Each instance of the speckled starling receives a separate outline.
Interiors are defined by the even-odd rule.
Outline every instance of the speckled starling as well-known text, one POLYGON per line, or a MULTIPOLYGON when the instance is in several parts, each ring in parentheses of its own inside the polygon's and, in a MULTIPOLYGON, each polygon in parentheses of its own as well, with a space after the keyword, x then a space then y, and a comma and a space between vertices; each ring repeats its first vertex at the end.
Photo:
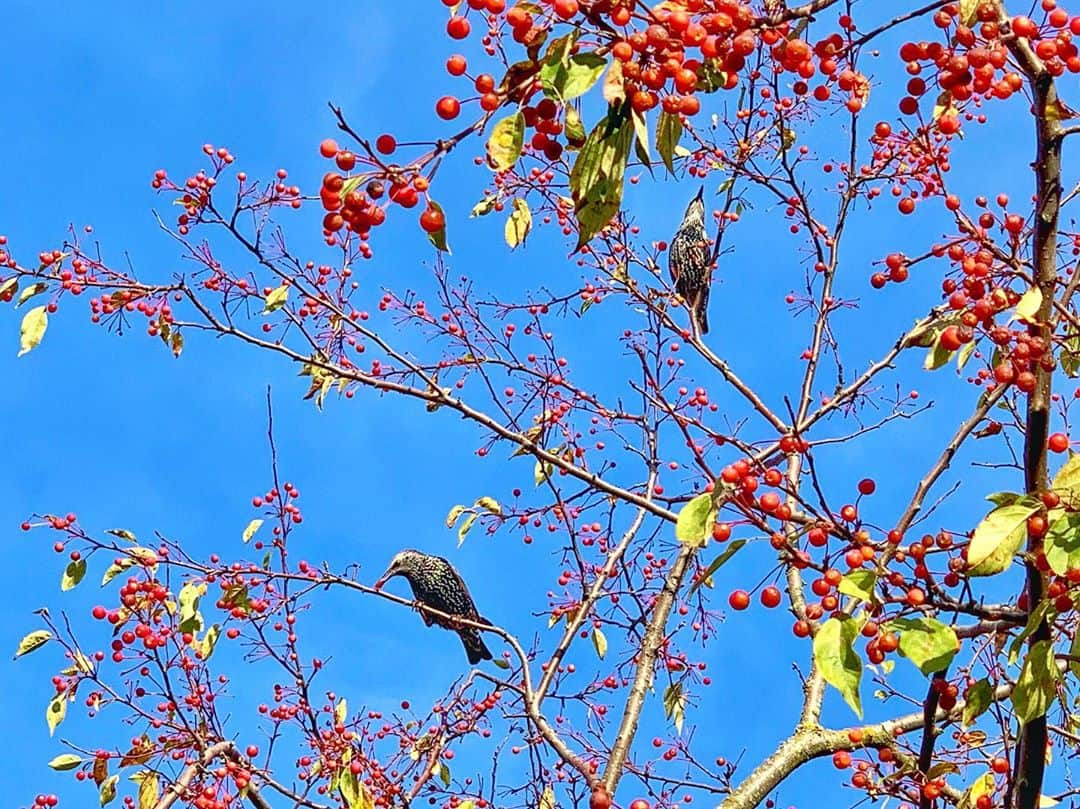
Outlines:
POLYGON ((705 211, 702 188, 688 206, 682 222, 669 247, 669 270, 677 292, 683 299, 691 314, 691 320, 694 332, 698 334, 708 334, 707 310, 712 272, 711 244, 705 228, 705 211))
MULTIPOLYGON (((381 588, 391 577, 402 576, 408 581, 417 602, 442 612, 476 622, 490 625, 490 622, 480 616, 461 576, 447 559, 412 550, 404 550, 395 555, 386 571, 374 585, 376 589, 381 588)), ((435 624, 458 633, 466 651, 470 664, 476 664, 485 659, 492 660, 492 654, 484 643, 479 631, 473 627, 463 626, 454 621, 421 611, 421 615, 427 627, 435 624)))

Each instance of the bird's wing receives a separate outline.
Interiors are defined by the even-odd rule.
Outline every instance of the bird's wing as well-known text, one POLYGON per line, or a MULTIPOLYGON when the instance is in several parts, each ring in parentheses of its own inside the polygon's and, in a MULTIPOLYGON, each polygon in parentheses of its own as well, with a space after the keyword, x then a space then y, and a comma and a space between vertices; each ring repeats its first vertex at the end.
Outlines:
POLYGON ((452 576, 454 577, 462 592, 468 605, 468 614, 463 615, 470 620, 475 620, 479 617, 477 609, 463 578, 453 565, 447 561, 446 563, 452 576))

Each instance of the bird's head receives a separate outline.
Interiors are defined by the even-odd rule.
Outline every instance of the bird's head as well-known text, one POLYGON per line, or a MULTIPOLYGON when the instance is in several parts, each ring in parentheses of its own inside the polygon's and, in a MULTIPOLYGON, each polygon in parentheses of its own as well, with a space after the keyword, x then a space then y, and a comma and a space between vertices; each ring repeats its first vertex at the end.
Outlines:
POLYGON ((381 589, 390 578, 401 575, 408 577, 410 573, 416 570, 424 555, 418 551, 409 549, 401 551, 394 556, 385 572, 373 585, 376 590, 381 589))
POLYGON ((701 186, 696 196, 689 203, 684 216, 684 224, 691 222, 699 222, 704 224, 705 218, 704 191, 704 186, 701 186))

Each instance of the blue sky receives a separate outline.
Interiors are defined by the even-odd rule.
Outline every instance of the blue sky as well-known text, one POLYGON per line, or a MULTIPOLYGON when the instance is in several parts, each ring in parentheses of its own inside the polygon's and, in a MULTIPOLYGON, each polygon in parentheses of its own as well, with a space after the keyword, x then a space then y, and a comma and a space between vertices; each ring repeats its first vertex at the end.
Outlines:
MULTIPOLYGON (((292 367, 237 345, 189 335, 184 355, 174 361, 157 341, 93 329, 81 305, 63 308, 38 351, 16 361, 18 319, 0 315, 0 406, 8 463, 0 467, 0 539, 7 551, 0 578, 6 609, 0 623, 0 648, 11 648, 35 625, 31 611, 44 605, 82 617, 101 599, 90 579, 73 593, 58 593, 61 565, 46 534, 23 535, 17 525, 32 511, 75 511, 91 531, 121 526, 147 537, 157 530, 204 554, 223 547, 240 554, 238 534, 252 514, 249 499, 269 486, 264 391, 273 386, 281 469, 301 490, 306 522, 296 541, 304 557, 337 566, 357 561, 372 579, 397 549, 413 545, 450 556, 466 574, 483 613, 526 637, 545 628, 529 614, 543 607, 558 571, 539 548, 525 550, 517 537, 473 535, 461 550, 442 522, 450 506, 487 494, 506 498, 512 486, 531 487, 532 463, 475 458, 481 435, 451 415, 365 394, 315 411, 292 367)), ((334 131, 326 101, 342 105, 356 128, 373 135, 388 129, 404 137, 445 131, 431 112, 436 97, 460 89, 441 67, 455 47, 442 37, 443 9, 412 1, 400 19, 384 3, 318 13, 293 3, 189 3, 164 8, 125 0, 102 5, 7 1, 5 43, 3 148, 0 152, 0 227, 24 258, 61 241, 66 223, 92 223, 109 256, 128 256, 139 272, 158 278, 180 267, 174 245, 155 228, 150 211, 167 207, 147 184, 158 166, 179 177, 199 166, 202 142, 228 146, 249 175, 267 175, 281 165, 308 192, 326 169, 315 146, 334 131)), ((711 313, 716 344, 743 376, 779 403, 805 344, 805 324, 789 318, 782 297, 803 278, 795 243, 772 205, 758 204, 735 230, 711 313)), ((698 743, 706 755, 758 761, 791 726, 800 690, 789 663, 806 664, 807 648, 790 640, 788 615, 755 610, 726 622, 709 657, 715 685, 700 706, 698 743)), ((336 691, 376 707, 434 699, 460 670, 460 649, 452 635, 427 633, 415 615, 382 603, 338 596, 325 601, 307 639, 335 658, 336 691)), ((948 226, 941 214, 904 221, 886 200, 872 215, 856 217, 840 294, 861 299, 864 308, 837 320, 850 367, 859 367, 937 301, 938 273, 918 271, 904 288, 874 295, 868 287, 869 261, 894 250, 918 251, 948 226)), ((827 487, 841 503, 867 473, 878 479, 877 516, 887 523, 932 457, 935 440, 959 421, 974 393, 950 372, 925 375, 914 356, 889 383, 918 389, 938 406, 917 422, 829 453, 827 487)), ((538 279, 577 277, 556 235, 537 233, 526 251, 511 254, 501 242, 501 221, 466 219, 488 177, 471 163, 474 146, 451 158, 438 197, 448 212, 454 267, 495 292, 519 290, 538 279)), ((89 796, 44 765, 61 747, 48 738, 43 716, 55 660, 42 651, 24 661, 3 663, 5 725, 20 741, 6 751, 0 793, 27 803, 37 791, 56 791, 66 805, 86 805, 89 796)), ((989 110, 996 121, 958 146, 954 177, 962 194, 1027 194, 1029 133, 1022 102, 989 110)), ((391 221, 375 241, 377 259, 363 270, 374 286, 424 286, 432 255, 410 216, 391 221)), ((563 335, 574 366, 600 390, 619 390, 619 311, 568 323, 563 335)), ((645 180, 627 190, 628 203, 651 238, 667 238, 696 183, 645 180)), ((961 498, 942 513, 943 524, 964 527, 980 516, 981 492, 1020 485, 1006 476, 967 472, 961 498)), ((839 780, 826 762, 807 768, 779 793, 781 802, 813 807, 839 780)), ((761 547, 724 570, 718 590, 755 584, 771 563, 761 547)), ((103 743, 103 723, 87 723, 72 711, 61 735, 89 744, 103 743)), ((296 244, 318 256, 318 230, 309 216, 291 223, 296 244)), ((826 149, 837 125, 826 119, 808 141, 826 149)), ((646 709, 645 741, 662 725, 658 703, 646 709)), ((708 388, 737 417, 739 406, 716 380, 708 388)), ((827 721, 851 721, 842 703, 829 697, 827 721)), ((251 692, 267 689, 273 677, 252 668, 251 692)), ((874 99, 891 118, 890 90, 877 88, 874 99)), ((878 77, 896 76, 896 63, 885 55, 878 77)), ((581 648, 578 665, 595 666, 590 648, 581 648)))

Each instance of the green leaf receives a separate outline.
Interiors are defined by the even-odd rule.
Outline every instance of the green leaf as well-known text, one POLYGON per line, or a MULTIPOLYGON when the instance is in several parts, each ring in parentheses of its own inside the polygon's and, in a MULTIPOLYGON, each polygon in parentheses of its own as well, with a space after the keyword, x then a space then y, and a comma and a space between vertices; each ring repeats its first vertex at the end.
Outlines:
POLYGON ((582 121, 580 114, 576 108, 572 106, 566 106, 564 114, 564 131, 568 144, 575 148, 585 141, 587 134, 582 121))
POLYGON ((991 511, 976 528, 968 550, 969 575, 980 576, 996 575, 1008 567, 1013 556, 1023 543, 1026 536, 1026 520, 1036 511, 1038 507, 1020 503, 1002 506, 991 511))
POLYGON ((668 172, 674 174, 674 168, 673 159, 684 129, 681 116, 664 111, 660 114, 657 128, 656 143, 658 152, 668 172))
POLYGON ((545 786, 540 799, 538 809, 556 809, 555 797, 554 792, 551 786, 545 786))
POLYGON ((252 519, 242 533, 242 541, 245 543, 249 542, 256 533, 257 533, 264 521, 263 519, 252 519))
POLYGON ((1020 299, 1016 307, 1015 313, 1017 318, 1026 322, 1036 322, 1039 309, 1042 307, 1043 297, 1040 287, 1032 286, 1023 295, 1020 299))
POLYGON ((685 716, 685 710, 687 699, 680 682, 670 684, 665 690, 663 696, 663 701, 666 717, 673 721, 677 732, 681 734, 685 716))
POLYGON ((1012 505, 1020 501, 1026 499, 1024 495, 1012 492, 997 492, 986 496, 986 499, 998 506, 1012 505))
POLYGON ((18 645, 14 658, 18 658, 36 650, 45 644, 53 637, 51 632, 47 630, 36 630, 24 636, 18 645))
POLYGON ((101 586, 105 586, 115 578, 136 563, 134 559, 126 557, 120 557, 110 565, 105 572, 102 579, 101 586))
POLYGON ((178 626, 179 632, 186 632, 195 633, 201 630, 203 626, 203 619, 198 610, 199 599, 207 592, 207 585, 203 583, 196 583, 189 582, 184 584, 177 597, 180 613, 180 622, 178 626))
POLYGON ((286 304, 288 297, 290 287, 283 285, 274 289, 266 295, 263 314, 270 314, 280 309, 286 304))
POLYGON ((978 799, 983 796, 992 794, 995 788, 995 783, 993 775, 988 772, 978 778, 964 793, 958 805, 958 809, 975 809, 978 799))
POLYGON ((966 26, 972 26, 977 20, 977 12, 980 0, 960 0, 959 5, 959 15, 961 23, 966 26))
POLYGON ((652 160, 649 145, 649 139, 647 125, 644 115, 635 111, 631 111, 631 121, 633 125, 636 140, 635 147, 636 151, 641 162, 646 166, 651 166, 652 160))
POLYGON ((877 575, 873 570, 863 569, 856 569, 843 576, 838 588, 840 593, 850 596, 865 602, 871 602, 876 600, 874 590, 877 580, 877 575))
POLYGON ((547 480, 554 471, 554 467, 552 463, 538 459, 534 466, 534 483, 537 487, 547 480))
POLYGON ((1051 570, 1060 576, 1064 576, 1070 568, 1080 568, 1080 514, 1072 512, 1064 514, 1053 522, 1047 532, 1044 542, 1044 551, 1051 570))
POLYGON ((15 306, 18 307, 33 297, 47 290, 49 286, 44 282, 37 282, 23 289, 17 298, 15 306))
POLYGON ((579 228, 578 250, 604 228, 619 211, 622 199, 625 169, 633 135, 633 127, 625 113, 610 111, 590 133, 576 159, 570 174, 570 187, 579 228))
POLYGON ((1080 632, 1075 633, 1072 641, 1069 654, 1071 659, 1068 664, 1070 672, 1075 676, 1080 678, 1080 632))
POLYGON ((957 367, 958 373, 962 371, 974 353, 976 345, 974 340, 965 343, 956 353, 957 363, 957 367))
POLYGON ((497 171, 506 171, 513 167, 520 156, 524 140, 525 124, 524 115, 519 111, 501 120, 494 126, 487 142, 486 148, 489 164, 497 171))
POLYGON ((911 660, 926 676, 945 669, 959 650, 959 640, 952 628, 935 619, 927 617, 918 618, 897 618, 887 625, 899 634, 899 653, 911 660))
POLYGON ((57 756, 48 763, 49 768, 59 771, 65 771, 73 769, 80 765, 84 761, 81 757, 77 755, 69 753, 65 753, 57 756))
POLYGON ((20 350, 17 356, 22 356, 37 347, 41 342, 48 326, 48 316, 45 306, 38 306, 27 311, 22 320, 20 330, 20 350))
POLYGON ((65 568, 61 582, 61 591, 68 591, 74 588, 81 582, 85 575, 87 570, 87 564, 85 559, 72 560, 65 568))
POLYGON ((133 543, 137 541, 136 535, 127 529, 107 529, 106 533, 131 542, 133 543))
MULTIPOLYGON (((448 246, 444 214, 443 220, 444 222, 443 227, 436 231, 427 233, 428 238, 432 245, 440 251, 450 254, 452 252, 448 246)), ((437 202, 429 197, 428 200, 428 207, 437 212, 443 215, 443 209, 437 202)))
POLYGON ((498 199, 498 195, 490 194, 474 206, 470 214, 470 218, 484 216, 494 210, 498 199))
POLYGON ((702 584, 706 584, 711 587, 711 577, 736 553, 747 544, 747 540, 743 539, 739 539, 730 542, 725 550, 714 559, 702 574, 700 578, 694 582, 686 594, 688 599, 702 584))
POLYGON ((1013 666, 1019 658, 1019 654, 1024 643, 1050 614, 1052 603, 1048 600, 1041 600, 1029 614, 1025 627, 1013 639, 1009 647, 1007 657, 1008 665, 1013 666))
POLYGON ((374 804, 355 774, 349 769, 345 769, 341 774, 339 784, 339 789, 348 809, 372 809, 374 804))
POLYGON ((1075 508, 1080 505, 1080 454, 1072 454, 1054 476, 1051 487, 1062 499, 1066 504, 1075 508))
POLYGON ((137 776, 141 776, 138 780, 139 787, 138 792, 138 805, 139 809, 153 809, 158 805, 160 791, 159 778, 155 772, 148 772, 132 774, 131 779, 135 780, 137 776))
POLYGON ((525 199, 515 198, 512 203, 512 211, 506 222, 504 229, 504 235, 507 243, 512 250, 524 242, 532 227, 532 214, 525 199))
POLYGON ((982 678, 969 688, 966 695, 962 715, 962 723, 965 728, 971 725, 975 719, 987 710, 993 701, 994 690, 988 679, 982 678))
POLYGON ((220 626, 214 623, 207 631, 203 639, 198 645, 198 650, 203 661, 209 660, 213 652, 220 635, 220 626))
POLYGON ((1042 640, 1031 645, 1029 649, 1012 695, 1012 700, 1016 715, 1021 724, 1025 724, 1035 718, 1044 716, 1055 698, 1059 674, 1055 661, 1052 641, 1042 640))
POLYGON ((822 624, 813 641, 814 661, 825 680, 840 692, 847 703, 861 720, 862 714, 859 687, 862 671, 862 660, 852 647, 859 632, 858 622, 849 616, 843 615, 830 618, 822 624))
POLYGON ((449 787, 451 782, 451 771, 445 762, 440 762, 440 779, 445 787, 449 787))
POLYGON ((65 718, 67 709, 67 693, 62 693, 54 696, 47 706, 46 717, 50 737, 54 734, 55 730, 65 718))
POLYGON ((335 707, 334 714, 335 722, 343 725, 348 716, 348 711, 347 700, 343 697, 341 697, 335 707))
POLYGON ((1076 378, 1080 373, 1080 332, 1070 331, 1064 341, 1058 356, 1062 368, 1070 378, 1076 378))
POLYGON ((694 547, 704 547, 711 535, 717 512, 712 493, 705 493, 697 496, 684 505, 677 516, 676 529, 676 537, 682 544, 694 547))
POLYGON ((115 799, 117 795, 117 785, 120 775, 114 774, 107 779, 100 787, 99 798, 100 806, 104 807, 115 799))
POLYGON ((594 627, 592 634, 592 638, 595 650, 599 658, 603 659, 606 654, 608 646, 607 640, 604 634, 598 627, 594 627))
POLYGON ((492 661, 493 664, 502 669, 507 670, 510 668, 509 662, 502 658, 496 658, 492 661))
POLYGON ((458 531, 459 548, 463 543, 467 535, 471 529, 478 515, 474 513, 469 513, 462 523, 458 531))
POLYGON ((568 101, 584 94, 593 87, 603 73, 608 61, 594 52, 587 52, 570 55, 577 39, 577 31, 553 41, 539 74, 542 86, 546 95, 559 101, 568 101))
POLYGON ((934 342, 927 355, 924 361, 924 368, 927 370, 935 370, 947 364, 951 359, 953 352, 943 347, 941 341, 942 330, 935 335, 934 342))

